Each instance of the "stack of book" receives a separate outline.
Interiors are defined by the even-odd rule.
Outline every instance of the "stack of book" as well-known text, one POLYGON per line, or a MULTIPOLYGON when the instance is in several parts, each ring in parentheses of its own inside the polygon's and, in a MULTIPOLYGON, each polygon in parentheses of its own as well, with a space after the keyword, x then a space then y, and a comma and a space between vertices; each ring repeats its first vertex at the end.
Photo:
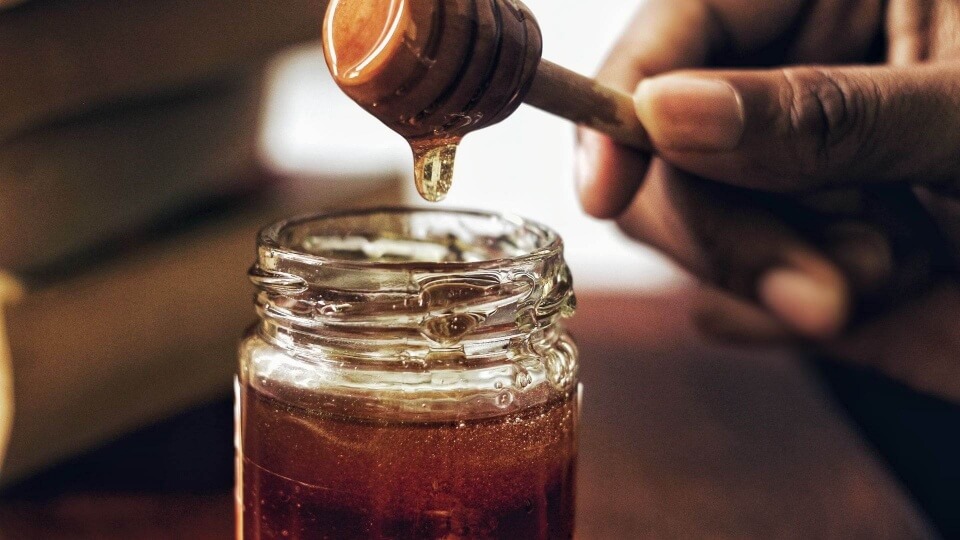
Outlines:
MULTIPOLYGON (((0 483, 7 485, 77 452, 98 446, 124 433, 229 392, 235 360, 235 344, 255 316, 246 271, 253 260, 257 229, 272 221, 295 214, 353 206, 396 203, 402 191, 393 171, 356 177, 281 178, 265 169, 258 146, 267 63, 287 46, 318 38, 325 0, 285 0, 281 3, 226 0, 137 2, 125 0, 0 1, 0 268, 26 287, 22 299, 5 310, 6 336, 0 335, 0 365, 12 368, 13 428, 0 483)), ((0 440, 10 422, 10 371, 0 367, 0 440)))

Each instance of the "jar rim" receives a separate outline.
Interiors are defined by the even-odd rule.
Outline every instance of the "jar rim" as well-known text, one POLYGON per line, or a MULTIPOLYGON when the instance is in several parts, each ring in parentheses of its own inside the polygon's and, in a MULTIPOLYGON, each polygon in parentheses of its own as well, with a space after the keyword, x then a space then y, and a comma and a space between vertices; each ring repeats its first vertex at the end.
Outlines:
POLYGON ((513 214, 464 209, 408 207, 398 206, 333 211, 302 215, 274 223, 262 229, 258 236, 258 246, 281 258, 295 259, 306 264, 353 270, 387 270, 424 271, 435 270, 457 272, 501 268, 525 264, 554 257, 563 251, 563 239, 552 229, 538 222, 513 214), (533 242, 532 248, 520 250, 517 254, 483 258, 479 260, 463 261, 410 260, 400 261, 378 260, 374 258, 363 260, 340 258, 308 252, 304 248, 290 245, 284 239, 285 234, 297 227, 350 218, 370 218, 378 215, 411 216, 422 215, 484 220, 494 220, 513 228, 514 233, 523 235, 533 242))
POLYGON ((572 276, 564 260, 562 239, 552 230, 533 221, 514 216, 483 211, 393 207, 342 211, 294 218, 266 227, 259 237, 258 259, 249 276, 258 289, 256 304, 262 320, 261 332, 276 343, 284 342, 290 349, 323 351, 341 358, 351 355, 365 359, 395 356, 401 350, 419 360, 456 351, 447 361, 463 362, 463 357, 482 358, 489 352, 497 354, 521 341, 529 349, 557 339, 558 324, 575 310, 572 276))

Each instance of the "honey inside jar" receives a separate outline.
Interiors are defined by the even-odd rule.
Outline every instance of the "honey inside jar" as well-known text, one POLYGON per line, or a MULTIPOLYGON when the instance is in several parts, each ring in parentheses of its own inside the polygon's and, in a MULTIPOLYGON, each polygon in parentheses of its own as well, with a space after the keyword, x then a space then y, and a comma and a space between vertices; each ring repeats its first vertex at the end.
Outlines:
POLYGON ((578 412, 575 397, 571 395, 509 415, 478 420, 435 422, 364 420, 294 407, 255 390, 246 390, 242 402, 246 433, 243 443, 244 529, 248 538, 374 538, 409 539, 436 538, 570 539, 573 531, 576 462, 575 425, 578 412))

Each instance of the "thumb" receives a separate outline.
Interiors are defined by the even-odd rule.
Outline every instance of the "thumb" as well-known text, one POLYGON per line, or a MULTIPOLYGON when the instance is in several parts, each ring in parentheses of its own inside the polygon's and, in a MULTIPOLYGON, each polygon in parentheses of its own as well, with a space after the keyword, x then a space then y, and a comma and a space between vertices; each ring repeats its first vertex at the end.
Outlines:
POLYGON ((751 188, 784 191, 872 182, 912 180, 931 183, 957 179, 960 167, 960 64, 911 67, 793 68, 773 70, 679 72, 642 81, 635 95, 637 114, 649 132, 659 154, 671 164, 702 177, 751 188))

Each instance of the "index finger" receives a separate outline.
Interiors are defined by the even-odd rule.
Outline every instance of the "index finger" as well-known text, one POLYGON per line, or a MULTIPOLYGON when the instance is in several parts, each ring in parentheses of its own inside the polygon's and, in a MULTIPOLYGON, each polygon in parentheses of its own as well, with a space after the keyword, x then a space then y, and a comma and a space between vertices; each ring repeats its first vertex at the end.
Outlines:
POLYGON ((642 78, 672 70, 704 65, 714 44, 721 39, 720 30, 709 7, 702 1, 649 0, 642 6, 609 53, 597 76, 598 81, 631 93, 642 78))
MULTIPOLYGON (((710 44, 713 25, 709 11, 701 1, 653 0, 644 4, 613 48, 598 73, 597 79, 610 86, 631 93, 643 77, 679 68, 700 65, 706 60, 710 44)), ((581 202, 587 213, 599 218, 614 217, 626 209, 645 175, 650 157, 619 145, 603 134, 581 127, 578 133, 578 184, 581 202)))

